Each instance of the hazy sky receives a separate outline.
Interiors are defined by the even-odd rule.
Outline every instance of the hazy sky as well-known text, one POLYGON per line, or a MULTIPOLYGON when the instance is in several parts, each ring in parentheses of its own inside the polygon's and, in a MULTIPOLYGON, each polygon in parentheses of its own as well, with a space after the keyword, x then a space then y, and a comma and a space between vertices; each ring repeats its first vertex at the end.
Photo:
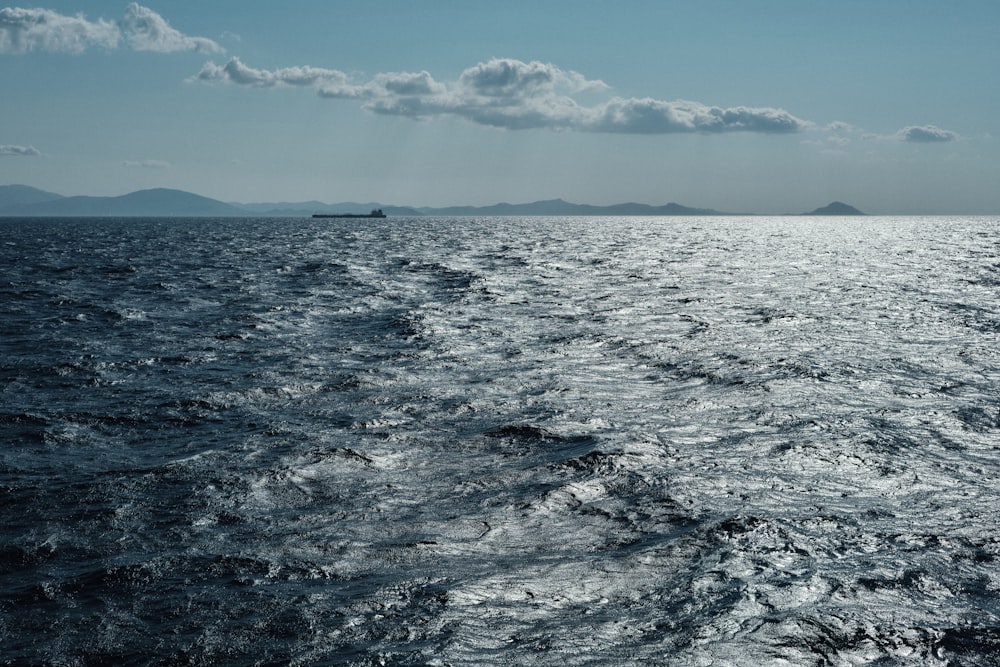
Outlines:
POLYGON ((1000 1, 848 0, 555 1, 316 0, 260 3, 232 0, 112 1, 52 1, 0 7, 0 184, 22 183, 64 194, 116 195, 148 187, 174 187, 229 201, 368 201, 416 205, 485 204, 559 198, 581 203, 668 202, 739 212, 801 212, 839 199, 872 213, 1000 213, 1000 1))

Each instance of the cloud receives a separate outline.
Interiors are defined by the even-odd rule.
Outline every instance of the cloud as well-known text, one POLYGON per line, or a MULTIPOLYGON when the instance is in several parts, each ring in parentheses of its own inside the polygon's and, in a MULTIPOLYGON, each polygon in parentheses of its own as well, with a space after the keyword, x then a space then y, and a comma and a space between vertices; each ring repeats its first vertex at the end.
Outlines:
POLYGON ((75 16, 66 16, 47 9, 26 9, 9 7, 0 9, 0 54, 21 54, 33 51, 46 51, 79 54, 91 47, 113 49, 117 47, 120 36, 116 23, 100 19, 95 22, 88 21, 81 13, 75 16))
POLYGON ((16 157, 33 156, 39 156, 43 154, 40 151, 32 146, 4 145, 0 145, 0 156, 12 156, 16 157))
POLYGON ((219 54, 225 50, 211 39, 186 36, 170 26, 168 22, 155 12, 136 3, 126 6, 125 17, 119 22, 103 19, 90 21, 81 14, 69 16, 46 9, 0 8, 0 54, 23 54, 34 51, 81 54, 90 48, 118 49, 123 40, 133 50, 165 53, 191 51, 219 54))
POLYGON ((561 70, 553 65, 535 61, 527 63, 507 58, 501 59, 495 58, 467 69, 460 75, 459 84, 471 94, 485 97, 514 99, 554 93, 557 88, 565 89, 570 92, 581 92, 589 90, 603 90, 608 86, 600 81, 589 81, 579 73, 561 70))
POLYGON ((427 71, 379 73, 367 81, 353 82, 344 72, 307 67, 272 70, 247 68, 238 58, 232 58, 225 66, 207 62, 194 80, 260 87, 283 85, 312 86, 321 97, 361 100, 364 108, 374 113, 424 119, 446 116, 459 117, 477 124, 513 130, 543 128, 592 132, 641 134, 746 132, 767 133, 788 133, 802 131, 812 125, 781 109, 743 107, 721 108, 688 101, 662 101, 649 98, 616 98, 589 106, 582 105, 574 96, 609 89, 603 81, 587 79, 583 74, 536 61, 528 63, 508 58, 495 58, 464 70, 456 81, 449 83, 438 82, 427 71))
POLYGON ((165 169, 172 167, 169 162, 159 160, 145 159, 147 160, 133 161, 124 161, 122 166, 129 168, 165 169))
POLYGON ((681 101, 668 102, 651 99, 627 99, 615 98, 606 104, 588 125, 587 129, 602 132, 618 132, 638 134, 688 133, 693 132, 713 133, 739 131, 767 133, 783 133, 796 132, 806 129, 810 124, 781 109, 740 107, 728 108, 710 107, 697 102, 681 101))
POLYGON ((418 73, 385 73, 377 75, 373 81, 373 89, 382 89, 387 95, 406 96, 440 97, 446 94, 446 88, 443 84, 437 83, 428 72, 422 71, 418 73))
POLYGON ((850 124, 842 121, 835 121, 828 124, 824 129, 829 132, 838 133, 847 133, 855 131, 855 127, 850 124))
POLYGON ((898 131, 894 136, 895 139, 905 142, 922 143, 944 143, 957 141, 960 137, 958 134, 952 131, 942 129, 932 125, 925 125, 923 126, 912 126, 906 127, 898 131))
POLYGON ((349 78, 341 71, 309 67, 290 67, 271 71, 252 68, 245 65, 237 57, 233 57, 223 67, 208 61, 194 79, 208 82, 219 81, 242 85, 257 87, 296 86, 321 86, 345 84, 349 78))
POLYGON ((166 20, 150 9, 133 2, 127 6, 125 16, 120 25, 126 40, 133 50, 166 53, 189 51, 209 53, 220 53, 225 51, 215 42, 207 38, 186 36, 170 26, 166 20))

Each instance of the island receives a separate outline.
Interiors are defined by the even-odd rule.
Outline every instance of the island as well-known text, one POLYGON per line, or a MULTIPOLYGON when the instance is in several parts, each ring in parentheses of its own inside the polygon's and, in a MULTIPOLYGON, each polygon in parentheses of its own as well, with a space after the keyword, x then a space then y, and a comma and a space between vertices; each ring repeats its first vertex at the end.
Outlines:
POLYGON ((818 216, 862 216, 867 215, 853 206, 837 201, 835 201, 823 207, 818 208, 811 212, 803 215, 818 216))
POLYGON ((354 214, 350 213, 334 214, 313 214, 312 218, 387 218, 386 214, 380 209, 373 209, 369 214, 354 214))

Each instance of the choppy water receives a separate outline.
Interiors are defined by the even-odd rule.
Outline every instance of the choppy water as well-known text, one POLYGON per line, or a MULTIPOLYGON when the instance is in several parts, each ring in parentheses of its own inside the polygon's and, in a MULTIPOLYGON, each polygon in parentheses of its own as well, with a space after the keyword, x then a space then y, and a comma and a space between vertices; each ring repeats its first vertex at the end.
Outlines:
POLYGON ((993 218, 565 218, 468 218, 371 221, 253 220, 0 221, 0 664, 568 665, 1000 665, 1000 395, 1000 220, 993 218))

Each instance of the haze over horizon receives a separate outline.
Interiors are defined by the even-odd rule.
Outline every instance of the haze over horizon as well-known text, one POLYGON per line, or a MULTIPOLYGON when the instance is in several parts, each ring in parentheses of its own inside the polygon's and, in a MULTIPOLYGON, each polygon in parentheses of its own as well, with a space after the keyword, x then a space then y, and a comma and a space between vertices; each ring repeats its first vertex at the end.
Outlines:
POLYGON ((1000 61, 1000 4, 978 0, 949 5, 923 0, 804 4, 788 0, 681 2, 512 2, 489 7, 479 3, 299 2, 261 8, 227 0, 144 4, 103 1, 0 7, 0 83, 6 93, 0 135, 0 183, 20 183, 67 195, 119 195, 146 188, 177 188, 224 201, 374 201, 421 206, 484 205, 560 198, 593 205, 679 202, 687 206, 749 212, 810 210, 827 201, 847 201, 868 213, 989 214, 1000 213, 998 119, 1000 88, 990 84, 1000 61))

